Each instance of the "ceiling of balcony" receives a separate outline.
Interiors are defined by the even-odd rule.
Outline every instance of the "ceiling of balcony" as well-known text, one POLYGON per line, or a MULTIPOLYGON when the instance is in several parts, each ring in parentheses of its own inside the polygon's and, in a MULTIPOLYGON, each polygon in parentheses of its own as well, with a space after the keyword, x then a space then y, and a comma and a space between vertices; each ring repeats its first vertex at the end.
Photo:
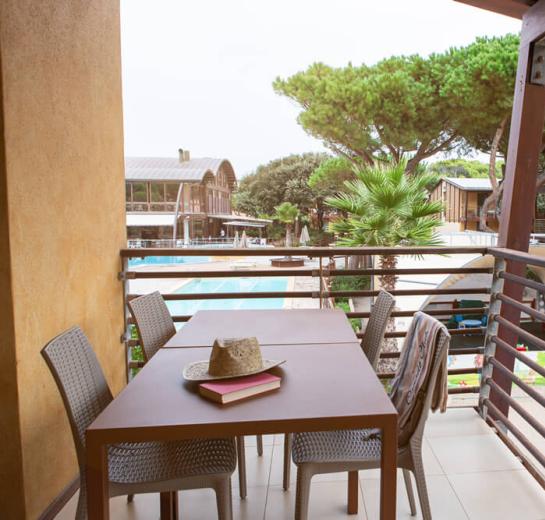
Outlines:
POLYGON ((505 15, 517 18, 522 18, 522 17, 528 8, 537 2, 537 0, 454 0, 456 1, 505 15))

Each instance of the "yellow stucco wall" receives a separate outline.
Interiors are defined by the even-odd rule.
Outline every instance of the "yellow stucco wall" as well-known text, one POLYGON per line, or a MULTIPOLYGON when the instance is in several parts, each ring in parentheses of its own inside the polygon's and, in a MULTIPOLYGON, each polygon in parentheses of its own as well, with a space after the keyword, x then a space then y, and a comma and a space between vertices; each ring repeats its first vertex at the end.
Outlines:
MULTIPOLYGON (((0 288, 0 358, 3 366, 0 372, 0 393, 2 400, 0 412, 0 506, 1 516, 8 518, 22 518, 24 514, 24 501, 22 467, 22 458, 20 436, 16 366, 13 314, 13 303, 11 287, 11 268, 9 236, 7 194, 7 182, 5 164, 3 120, 3 110, 0 102, 0 288)), ((0 98, 2 85, 0 81, 0 98)))
POLYGON ((77 472, 76 460, 68 424, 58 391, 39 351, 49 339, 74 324, 80 324, 90 338, 114 393, 124 384, 124 349, 118 338, 123 330, 121 285, 116 278, 119 267, 119 250, 125 242, 123 150, 119 18, 119 2, 114 0, 4 0, 0 4, 0 41, 5 139, 5 166, 7 190, 13 311, 26 517, 35 519, 77 472))

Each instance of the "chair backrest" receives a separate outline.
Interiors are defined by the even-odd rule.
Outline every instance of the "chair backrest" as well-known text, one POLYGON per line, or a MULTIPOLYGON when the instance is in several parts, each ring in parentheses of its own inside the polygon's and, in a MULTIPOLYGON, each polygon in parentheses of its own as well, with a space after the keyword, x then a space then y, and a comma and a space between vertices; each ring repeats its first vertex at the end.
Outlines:
POLYGON ((376 370, 387 323, 395 304, 395 299, 391 294, 381 289, 372 308, 371 312, 362 342, 362 348, 374 370, 376 370))
POLYGON ((41 353, 50 369, 61 394, 71 427, 79 464, 82 468, 85 463, 85 432, 87 428, 107 405, 112 401, 112 395, 95 354, 86 336, 79 327, 73 327, 53 339, 42 349, 41 353))
POLYGON ((436 389, 437 380, 442 370, 445 378, 447 368, 446 363, 450 339, 450 335, 445 325, 434 318, 418 311, 414 316, 411 326, 407 334, 400 364, 391 387, 406 389, 394 396, 390 394, 399 413, 400 430, 398 439, 400 446, 406 445, 410 439, 416 437, 421 439, 430 408, 436 403, 432 403, 436 389), (426 341, 428 337, 434 339, 433 346, 426 341), (433 352, 426 350, 433 347, 433 352), (407 362, 403 364, 403 357, 407 362), (431 358, 425 358, 429 354, 431 358))
POLYGON ((176 332, 173 320, 162 296, 158 291, 131 300, 128 304, 129 308, 135 321, 143 352, 145 362, 149 361, 153 356, 176 332))

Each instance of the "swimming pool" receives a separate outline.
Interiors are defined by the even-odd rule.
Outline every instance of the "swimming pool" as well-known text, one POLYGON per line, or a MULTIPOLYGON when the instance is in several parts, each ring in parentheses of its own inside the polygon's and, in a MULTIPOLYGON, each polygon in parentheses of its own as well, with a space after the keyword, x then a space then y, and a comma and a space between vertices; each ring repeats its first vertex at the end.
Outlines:
POLYGON ((205 263, 209 261, 209 257, 199 256, 150 256, 143 258, 133 258, 129 259, 129 267, 145 266, 152 265, 162 265, 185 264, 205 263))
MULTIPOLYGON (((256 292, 287 291, 288 278, 281 277, 269 278, 248 278, 193 279, 175 292, 186 294, 197 293, 256 292)), ((177 315, 190 315, 200 310, 247 309, 278 309, 283 308, 285 298, 250 298, 245 299, 199 300, 177 301, 168 301, 167 304, 172 314, 177 315)))

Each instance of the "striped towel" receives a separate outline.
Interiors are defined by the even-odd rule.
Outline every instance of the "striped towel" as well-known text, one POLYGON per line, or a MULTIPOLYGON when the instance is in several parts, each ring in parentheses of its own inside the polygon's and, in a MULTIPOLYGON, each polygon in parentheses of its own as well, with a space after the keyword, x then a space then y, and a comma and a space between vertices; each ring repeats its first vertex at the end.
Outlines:
MULTIPOLYGON (((439 334, 443 329, 447 335, 445 326, 435 319, 422 312, 416 312, 406 338, 390 393, 390 397, 398 412, 399 446, 405 445, 414 431, 421 415, 431 370, 438 346, 439 334)), ((446 411, 448 394, 447 385, 447 363, 448 343, 442 348, 439 372, 435 383, 431 405, 432 411, 440 410, 442 412, 446 411)))

